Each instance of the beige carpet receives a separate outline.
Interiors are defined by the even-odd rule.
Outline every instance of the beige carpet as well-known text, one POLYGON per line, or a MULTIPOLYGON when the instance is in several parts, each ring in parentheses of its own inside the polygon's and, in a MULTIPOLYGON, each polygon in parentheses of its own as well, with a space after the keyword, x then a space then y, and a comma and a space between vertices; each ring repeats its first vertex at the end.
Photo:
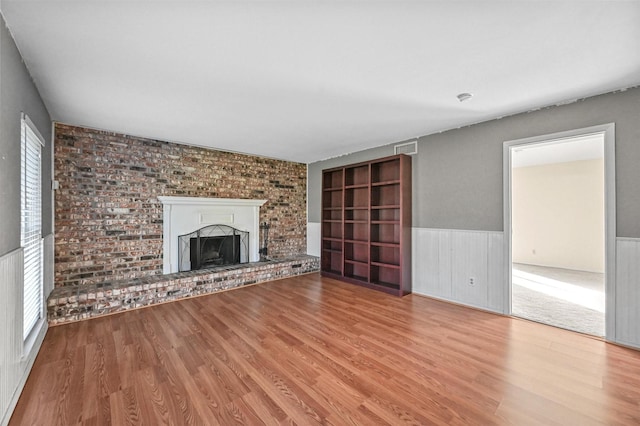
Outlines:
POLYGON ((597 336, 604 336, 605 330, 604 309, 605 305, 604 288, 604 274, 513 263, 513 269, 512 303, 512 315, 554 326, 597 336))

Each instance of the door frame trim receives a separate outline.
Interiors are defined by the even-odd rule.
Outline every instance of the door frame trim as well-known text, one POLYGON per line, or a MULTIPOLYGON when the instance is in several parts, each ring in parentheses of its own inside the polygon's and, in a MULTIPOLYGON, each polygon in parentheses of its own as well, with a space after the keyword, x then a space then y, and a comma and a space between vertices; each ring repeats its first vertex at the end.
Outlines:
POLYGON ((512 168, 512 150, 516 147, 561 141, 562 140, 592 134, 604 134, 604 165, 605 239, 605 304, 606 308, 605 319, 605 340, 616 341, 616 326, 615 322, 616 292, 615 277, 616 259, 616 208, 615 185, 615 123, 605 124, 513 140, 503 142, 503 188, 504 252, 505 283, 507 287, 504 302, 505 314, 511 315, 512 283, 512 202, 511 192, 512 168))

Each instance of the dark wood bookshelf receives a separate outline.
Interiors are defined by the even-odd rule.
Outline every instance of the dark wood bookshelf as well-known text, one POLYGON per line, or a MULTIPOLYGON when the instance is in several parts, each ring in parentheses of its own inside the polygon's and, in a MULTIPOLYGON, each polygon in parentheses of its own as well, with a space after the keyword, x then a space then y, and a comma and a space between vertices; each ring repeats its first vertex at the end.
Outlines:
POLYGON ((321 271, 323 275, 401 296, 411 293, 411 157, 404 155, 398 155, 323 171, 322 212, 322 234, 321 271))

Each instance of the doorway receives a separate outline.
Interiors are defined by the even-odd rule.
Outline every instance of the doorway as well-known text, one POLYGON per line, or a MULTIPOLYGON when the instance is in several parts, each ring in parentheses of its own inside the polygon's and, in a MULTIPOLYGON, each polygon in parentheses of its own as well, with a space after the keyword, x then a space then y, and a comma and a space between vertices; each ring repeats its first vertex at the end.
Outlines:
POLYGON ((601 337, 611 336, 613 314, 607 310, 613 289, 612 257, 615 252, 610 249, 615 233, 613 186, 613 124, 515 141, 505 142, 505 201, 505 225, 507 245, 508 306, 512 315, 557 327, 601 337))

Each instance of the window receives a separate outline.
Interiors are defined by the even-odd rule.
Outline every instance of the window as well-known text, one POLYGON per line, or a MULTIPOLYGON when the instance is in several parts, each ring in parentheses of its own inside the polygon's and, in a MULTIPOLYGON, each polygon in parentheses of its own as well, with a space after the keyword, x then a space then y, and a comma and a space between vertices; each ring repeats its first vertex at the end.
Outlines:
POLYGON ((43 304, 43 258, 41 204, 42 185, 41 156, 41 148, 44 144, 44 140, 29 118, 23 113, 21 127, 21 243, 24 253, 23 338, 26 339, 42 316, 43 304))

